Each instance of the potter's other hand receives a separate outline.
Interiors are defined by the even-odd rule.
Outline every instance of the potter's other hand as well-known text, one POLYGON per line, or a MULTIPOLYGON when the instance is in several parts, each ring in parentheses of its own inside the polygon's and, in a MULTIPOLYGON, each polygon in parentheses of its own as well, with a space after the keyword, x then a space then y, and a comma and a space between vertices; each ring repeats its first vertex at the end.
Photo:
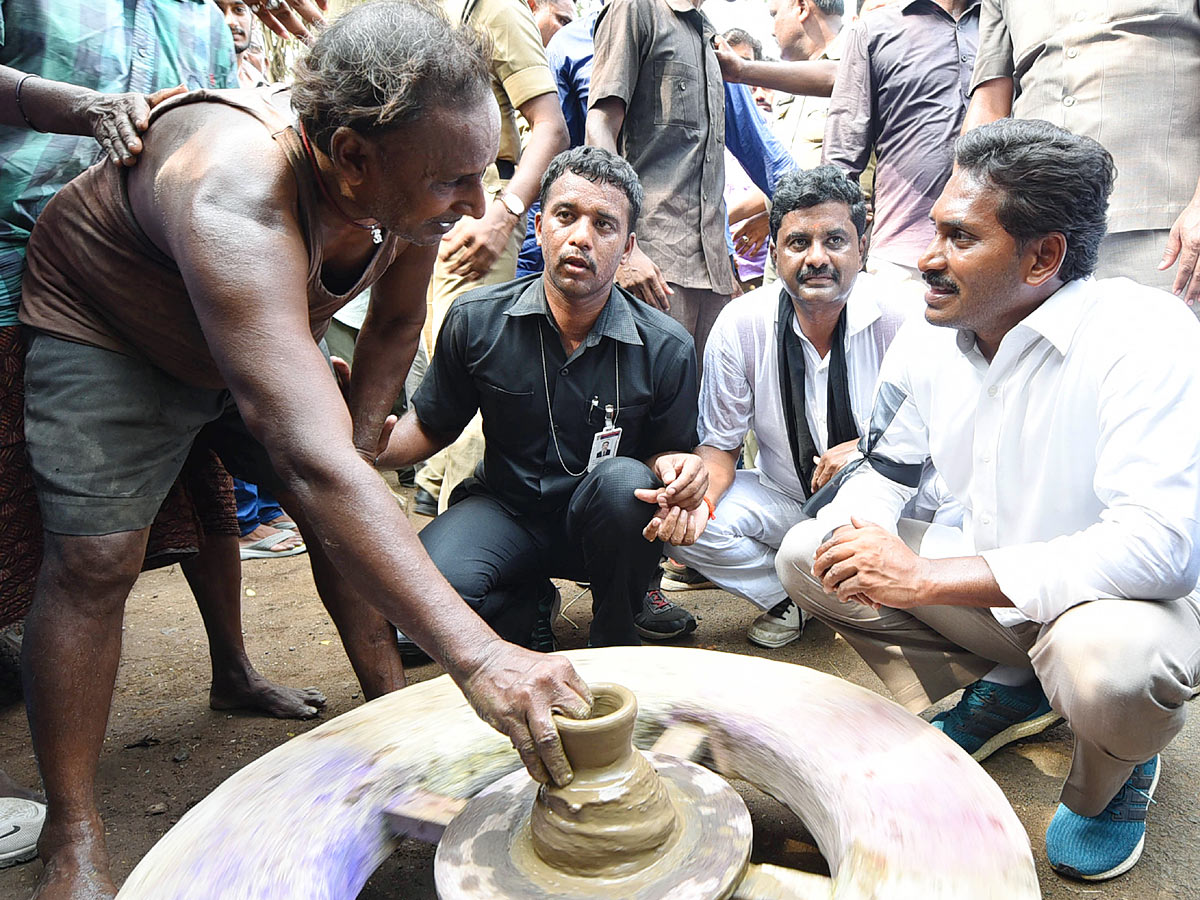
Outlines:
POLYGON ((568 784, 573 776, 551 716, 558 712, 576 719, 589 715, 593 699, 588 686, 564 657, 536 653, 497 639, 485 653, 482 662, 463 684, 464 694, 483 720, 510 738, 531 776, 540 783, 568 784))

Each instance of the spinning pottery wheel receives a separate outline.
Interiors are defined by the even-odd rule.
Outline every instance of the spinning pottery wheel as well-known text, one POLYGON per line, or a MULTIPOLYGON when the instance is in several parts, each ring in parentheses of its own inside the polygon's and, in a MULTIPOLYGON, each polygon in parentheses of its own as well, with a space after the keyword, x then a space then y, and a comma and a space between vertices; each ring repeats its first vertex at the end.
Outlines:
MULTIPOLYGON (((877 694, 806 668, 764 659, 690 649, 642 647, 574 651, 566 654, 589 683, 613 681, 630 688, 639 706, 632 739, 666 780, 665 793, 680 813, 675 827, 719 829, 704 836, 662 837, 652 826, 634 851, 645 856, 627 871, 603 849, 572 870, 547 888, 546 858, 533 845, 533 788, 506 739, 478 720, 452 682, 444 676, 373 701, 289 742, 233 775, 164 836, 129 876, 117 900, 182 900, 296 898, 351 900, 403 835, 441 842, 435 871, 442 900, 479 897, 668 897, 684 900, 773 898, 1034 900, 1039 893, 1029 841, 1004 796, 982 769, 944 735, 877 694), (722 780, 688 761, 701 758, 716 773, 750 782, 787 805, 807 825, 830 867, 831 879, 771 866, 743 866, 749 831, 742 806, 728 799, 722 780), (651 871, 662 879, 626 890, 607 888, 604 883, 651 871), (505 864, 527 880, 515 895, 494 881, 505 864), (687 789, 706 811, 687 820, 687 789), (673 847, 686 857, 654 868, 673 847)), ((586 780, 585 766, 576 761, 578 784, 586 780)), ((559 838, 573 826, 556 827, 559 838)))

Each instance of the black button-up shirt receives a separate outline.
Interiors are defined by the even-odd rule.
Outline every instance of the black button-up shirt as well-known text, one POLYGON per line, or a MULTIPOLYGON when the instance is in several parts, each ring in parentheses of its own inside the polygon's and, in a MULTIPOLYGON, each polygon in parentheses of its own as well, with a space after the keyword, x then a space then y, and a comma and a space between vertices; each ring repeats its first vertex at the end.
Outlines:
POLYGON ((486 491, 515 513, 531 513, 564 508, 580 479, 585 474, 594 435, 605 427, 604 407, 612 404, 621 436, 617 455, 643 460, 665 451, 689 451, 697 444, 697 368, 692 337, 668 316, 636 300, 616 286, 587 337, 569 358, 565 353, 538 274, 500 285, 478 288, 458 297, 447 312, 428 371, 412 402, 420 422, 435 434, 457 435, 479 409, 487 448, 477 475, 486 491))

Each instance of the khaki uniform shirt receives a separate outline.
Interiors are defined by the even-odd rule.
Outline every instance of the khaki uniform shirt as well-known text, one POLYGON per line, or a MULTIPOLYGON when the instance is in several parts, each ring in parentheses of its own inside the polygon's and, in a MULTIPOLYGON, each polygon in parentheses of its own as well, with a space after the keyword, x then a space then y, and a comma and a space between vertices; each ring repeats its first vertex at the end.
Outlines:
POLYGON ((493 92, 501 112, 501 136, 497 158, 515 163, 520 160, 521 146, 515 111, 522 103, 544 94, 557 92, 556 84, 550 71, 538 28, 527 4, 520 0, 442 0, 442 7, 451 21, 466 22, 488 34, 493 44, 491 71, 493 92))
MULTIPOLYGON (((822 146, 826 120, 831 98, 825 97, 786 94, 778 91, 775 102, 775 134, 788 148, 801 169, 810 169, 820 165, 822 160, 822 146)), ((843 28, 814 60, 841 60, 845 32, 843 28)))
POLYGON ((1098 141, 1114 156, 1118 173, 1109 207, 1110 232, 1169 228, 1190 200, 1200 178, 1200 4, 1195 0, 1053 0, 982 0, 980 43, 971 88, 996 77, 1013 77, 1015 84, 1013 117, 1042 119, 1098 141))
POLYGON ((636 229, 639 244, 672 284, 730 294, 735 284, 725 239, 724 168, 724 88, 719 66, 710 42, 716 31, 706 17, 686 0, 613 0, 599 15, 595 31, 595 52, 588 108, 608 97, 620 97, 627 109, 617 148, 640 175, 646 201, 636 229))

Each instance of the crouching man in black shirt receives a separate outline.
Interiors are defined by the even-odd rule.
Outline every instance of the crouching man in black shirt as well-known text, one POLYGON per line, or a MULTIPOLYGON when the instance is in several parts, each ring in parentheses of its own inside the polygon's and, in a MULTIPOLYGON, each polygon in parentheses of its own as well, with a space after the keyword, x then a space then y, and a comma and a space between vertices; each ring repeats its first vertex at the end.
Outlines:
POLYGON ((470 291, 456 300, 445 318, 428 373, 376 464, 393 469, 424 459, 454 440, 478 410, 482 415, 486 452, 476 474, 456 488, 448 510, 419 533, 422 543, 448 581, 503 638, 537 649, 554 649, 549 627, 555 593, 550 576, 589 581, 593 596, 592 646, 640 644, 634 621, 662 551, 655 536, 688 533, 708 511, 702 500, 708 479, 699 457, 678 450, 696 446, 697 368, 692 338, 668 316, 638 301, 614 284, 615 271, 635 247, 634 227, 644 196, 635 172, 623 159, 596 147, 578 147, 556 156, 543 177, 535 229, 547 263, 543 274, 470 291))

